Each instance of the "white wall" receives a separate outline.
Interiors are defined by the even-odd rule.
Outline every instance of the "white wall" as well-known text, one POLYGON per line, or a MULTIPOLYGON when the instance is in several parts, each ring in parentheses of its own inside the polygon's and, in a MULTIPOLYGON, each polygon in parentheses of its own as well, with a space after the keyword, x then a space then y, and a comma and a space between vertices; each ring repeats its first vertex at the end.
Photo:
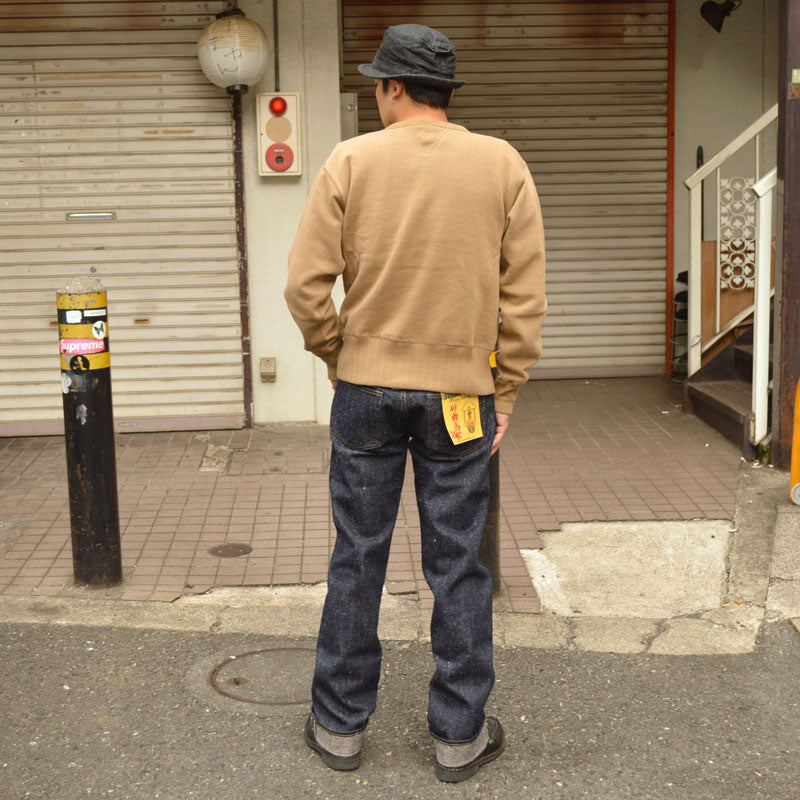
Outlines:
MULTIPOLYGON (((332 393, 323 363, 304 351, 302 339, 282 299, 288 254, 311 182, 340 137, 339 84, 339 13, 337 0, 274 0, 278 5, 278 56, 279 90, 301 93, 302 177, 259 177, 257 164, 255 94, 275 91, 275 72, 272 66, 259 84, 243 97, 245 197, 255 424, 298 420, 327 423, 332 393), (261 383, 259 362, 262 357, 276 357, 276 382, 261 383)), ((239 7, 266 31, 274 54, 273 0, 240 0, 239 7)))
MULTIPOLYGON (((675 211, 675 274, 688 267, 689 249, 688 231, 689 193, 682 182, 696 170, 696 151, 702 144, 706 161, 777 101, 778 0, 747 0, 725 20, 721 33, 717 33, 699 14, 700 3, 676 0, 675 211)), ((716 219, 710 209, 715 200, 707 196, 706 238, 712 238, 715 231, 709 232, 709 226, 716 226, 716 219)))

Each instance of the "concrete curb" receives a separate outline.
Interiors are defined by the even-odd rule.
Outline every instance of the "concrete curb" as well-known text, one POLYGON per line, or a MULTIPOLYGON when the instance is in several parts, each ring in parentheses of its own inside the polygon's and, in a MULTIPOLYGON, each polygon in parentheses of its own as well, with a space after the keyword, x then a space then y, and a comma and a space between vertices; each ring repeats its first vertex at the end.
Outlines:
MULTIPOLYGON (((240 633, 279 637, 316 638, 325 592, 324 584, 306 587, 219 589, 202 596, 185 597, 170 604, 88 598, 43 598, 0 596, 0 623, 17 623, 164 630, 221 634, 240 633)), ((700 618, 650 619, 619 617, 561 617, 551 614, 522 614, 500 610, 494 614, 496 646, 534 649, 618 653, 641 653, 695 655, 751 652, 754 648, 764 609, 751 606, 736 606, 726 614, 719 614, 726 609, 705 612, 700 618)), ((384 594, 379 634, 383 640, 429 642, 430 612, 420 609, 416 601, 384 594)))

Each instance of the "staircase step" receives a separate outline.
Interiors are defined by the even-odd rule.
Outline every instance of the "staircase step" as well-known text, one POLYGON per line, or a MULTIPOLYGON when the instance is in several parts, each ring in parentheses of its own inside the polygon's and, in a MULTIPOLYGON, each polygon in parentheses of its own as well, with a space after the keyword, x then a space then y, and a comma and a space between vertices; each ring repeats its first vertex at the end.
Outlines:
MULTIPOLYGON (((752 343, 748 343, 744 344, 736 343, 734 349, 748 355, 752 359, 754 350, 754 346, 752 343)), ((773 350, 773 346, 770 342, 769 351, 769 355, 770 361, 772 360, 773 350)))
POLYGON ((752 395, 751 386, 740 380, 721 380, 719 381, 703 381, 690 384, 688 388, 692 399, 692 408, 696 410, 696 401, 699 401, 725 417, 740 424, 744 424, 745 420, 751 409, 752 395))
MULTIPOLYGON (((753 358, 753 343, 737 343, 734 346, 734 363, 737 375, 740 379, 748 382, 752 382, 753 358)), ((769 367, 768 372, 771 379, 772 371, 773 347, 770 343, 769 354, 769 367)))
POLYGON ((688 270, 685 270, 678 273, 677 278, 678 283, 688 284, 688 270))
POLYGON ((684 304, 688 303, 688 290, 682 290, 675 293, 674 298, 674 303, 680 303, 684 304))
POLYGON ((688 384, 685 389, 691 412, 715 429, 741 449, 747 459, 754 457, 753 449, 749 442, 749 419, 751 408, 751 386, 740 380, 719 380, 717 381, 700 381, 688 384))

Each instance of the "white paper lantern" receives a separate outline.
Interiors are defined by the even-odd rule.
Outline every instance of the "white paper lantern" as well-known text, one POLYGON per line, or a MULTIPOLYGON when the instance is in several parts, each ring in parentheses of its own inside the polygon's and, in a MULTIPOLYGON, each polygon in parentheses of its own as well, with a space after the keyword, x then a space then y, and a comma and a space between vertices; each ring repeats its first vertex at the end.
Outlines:
POLYGON ((246 91, 260 80, 267 68, 268 46, 266 34, 258 24, 246 18, 243 12, 236 8, 219 14, 216 19, 204 28, 198 42, 198 55, 202 71, 211 82, 233 94, 246 91))

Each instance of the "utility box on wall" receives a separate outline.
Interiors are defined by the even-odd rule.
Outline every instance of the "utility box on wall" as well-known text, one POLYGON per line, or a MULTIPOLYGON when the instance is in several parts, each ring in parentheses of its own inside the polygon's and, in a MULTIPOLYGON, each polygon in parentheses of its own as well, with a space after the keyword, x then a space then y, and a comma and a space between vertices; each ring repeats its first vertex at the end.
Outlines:
POLYGON ((300 129, 299 94, 290 92, 257 94, 257 111, 259 162, 259 176, 296 176, 301 174, 302 165, 300 129))

